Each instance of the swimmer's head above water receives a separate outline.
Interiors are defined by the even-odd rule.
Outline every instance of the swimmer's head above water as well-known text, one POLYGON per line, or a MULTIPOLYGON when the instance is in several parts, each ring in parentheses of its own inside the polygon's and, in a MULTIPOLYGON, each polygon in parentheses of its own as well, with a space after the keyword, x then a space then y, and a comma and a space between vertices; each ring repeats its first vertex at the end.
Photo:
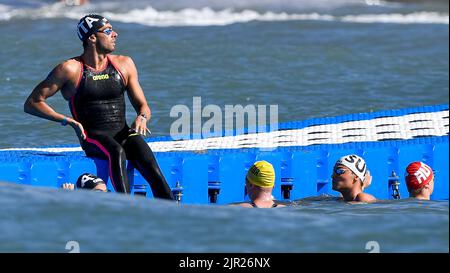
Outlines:
POLYGON ((95 14, 89 14, 82 17, 79 21, 77 25, 77 32, 78 38, 82 41, 84 50, 94 51, 98 54, 110 54, 115 50, 118 33, 114 31, 112 26, 108 19, 101 15, 95 14))
POLYGON ((268 163, 269 162, 262 160, 264 161, 258 161, 254 163, 254 164, 249 170, 246 176, 246 180, 250 183, 256 186, 258 186, 264 188, 272 188, 274 187, 275 177, 275 172, 273 167, 272 164, 268 163))
POLYGON ((78 179, 76 183, 77 188, 80 189, 94 190, 95 191, 107 192, 107 190, 106 183, 100 178, 92 174, 87 173, 83 173, 78 179))
POLYGON ((354 154, 344 156, 337 160, 333 169, 332 180, 333 178, 333 189, 337 190, 343 187, 350 187, 355 181, 359 181, 363 187, 368 169, 365 160, 361 157, 354 154))
POLYGON ((432 193, 434 189, 434 173, 432 169, 426 164, 422 162, 411 162, 407 167, 405 173, 405 180, 410 196, 418 199, 429 200, 432 193))
POLYGON ((109 23, 108 19, 100 15, 96 14, 88 14, 80 19, 77 26, 77 33, 80 40, 84 42, 85 41, 93 34, 98 31, 98 30, 104 26, 109 23))
POLYGON ((341 193, 343 198, 345 201, 366 202, 372 202, 377 201, 375 197, 362 191, 366 188, 370 186, 372 179, 365 160, 361 157, 355 154, 351 154, 342 157, 338 160, 336 162, 333 169, 333 174, 331 175, 332 181, 332 189, 341 193))

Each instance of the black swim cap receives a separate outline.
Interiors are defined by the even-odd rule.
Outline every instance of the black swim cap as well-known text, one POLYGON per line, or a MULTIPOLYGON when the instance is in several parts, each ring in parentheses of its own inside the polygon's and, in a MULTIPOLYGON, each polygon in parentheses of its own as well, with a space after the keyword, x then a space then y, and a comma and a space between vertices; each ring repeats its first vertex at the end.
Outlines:
POLYGON ((100 15, 94 14, 89 14, 80 19, 80 20, 77 26, 77 33, 80 40, 84 42, 87 38, 109 22, 106 18, 100 15))
POLYGON ((91 189, 95 188, 98 184, 106 184, 102 179, 92 174, 88 173, 83 173, 78 179, 76 183, 77 188, 84 189, 91 189))

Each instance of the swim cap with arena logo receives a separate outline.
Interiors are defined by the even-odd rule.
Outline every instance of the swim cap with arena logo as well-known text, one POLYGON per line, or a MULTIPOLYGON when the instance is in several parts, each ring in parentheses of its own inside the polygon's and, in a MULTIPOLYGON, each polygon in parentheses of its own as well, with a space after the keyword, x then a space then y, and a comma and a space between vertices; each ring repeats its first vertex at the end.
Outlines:
POLYGON ((110 22, 106 19, 106 18, 100 15, 94 14, 89 14, 80 19, 80 20, 77 26, 77 33, 80 40, 84 42, 85 40, 99 29, 105 25, 110 22))
POLYGON ((360 178, 363 183, 365 180, 365 176, 367 172, 367 166, 364 159, 354 154, 350 154, 352 155, 347 155, 342 157, 336 162, 335 166, 339 164, 347 167, 360 178))
POLYGON ((87 173, 83 173, 78 179, 76 184, 77 188, 84 189, 93 189, 99 184, 106 184, 102 179, 92 174, 87 173))

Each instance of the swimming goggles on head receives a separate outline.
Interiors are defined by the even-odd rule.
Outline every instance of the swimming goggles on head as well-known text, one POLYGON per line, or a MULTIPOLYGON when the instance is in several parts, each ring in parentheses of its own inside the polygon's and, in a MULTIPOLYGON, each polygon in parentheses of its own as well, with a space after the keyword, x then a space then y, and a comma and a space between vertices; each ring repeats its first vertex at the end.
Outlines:
POLYGON ((335 170, 334 168, 334 173, 338 175, 341 175, 343 174, 348 170, 340 168, 336 168, 335 170))
POLYGON ((107 35, 108 35, 108 36, 112 34, 113 30, 111 28, 107 28, 101 31, 96 31, 99 32, 103 33, 107 35))

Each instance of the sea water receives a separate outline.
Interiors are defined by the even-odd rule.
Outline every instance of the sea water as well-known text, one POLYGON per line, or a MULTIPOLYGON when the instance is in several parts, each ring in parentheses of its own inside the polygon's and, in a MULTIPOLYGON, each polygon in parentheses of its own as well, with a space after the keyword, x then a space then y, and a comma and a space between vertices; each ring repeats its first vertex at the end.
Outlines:
POLYGON ((6 183, 0 183, 0 252, 46 252, 67 253, 75 250, 84 253, 89 252, 212 253, 333 253, 340 252, 367 253, 375 251, 382 253, 415 252, 449 252, 449 201, 419 201, 410 199, 383 201, 373 204, 350 204, 327 198, 297 200, 286 207, 275 209, 254 209, 225 205, 206 205, 186 204, 118 194, 43 188, 6 183))
MULTIPOLYGON (((314 1, 265 0, 224 0, 132 1, 125 5, 119 0, 91 0, 89 4, 77 7, 67 7, 55 1, 21 0, 16 1, 0 0, 0 140, 0 148, 58 145, 79 143, 72 128, 31 116, 23 112, 23 104, 33 89, 58 63, 82 53, 82 46, 76 34, 76 25, 83 15, 93 12, 102 14, 108 18, 118 33, 115 53, 132 57, 138 69, 140 82, 152 112, 152 120, 148 123, 153 136, 169 136, 171 126, 178 118, 170 115, 172 109, 178 105, 187 106, 193 112, 193 97, 201 97, 201 107, 211 104, 218 106, 224 112, 226 105, 278 106, 278 121, 282 122, 363 112, 449 103, 449 14, 448 1, 429 1, 406 3, 366 0, 326 0, 314 1)), ((57 93, 46 101, 58 112, 70 116, 67 102, 57 93)), ((127 121, 131 124, 137 114, 127 99, 127 121)))
MULTIPOLYGON (((59 63, 82 52, 82 46, 76 35, 77 21, 85 14, 95 12, 108 17, 118 35, 116 54, 131 55, 138 69, 140 82, 153 114, 149 126, 154 136, 167 136, 175 119, 169 115, 175 105, 185 105, 192 109, 193 97, 201 97, 203 105, 212 104, 224 109, 225 105, 277 105, 280 122, 388 109, 449 103, 449 15, 448 1, 415 1, 411 3, 360 0, 236 1, 191 0, 187 1, 134 1, 123 5, 122 1, 91 0, 89 4, 78 7, 67 7, 53 1, 22 0, 18 1, 0 0, 0 148, 40 146, 78 143, 72 128, 24 114, 23 103, 34 87, 59 63)), ((0 183, 0 252, 67 252, 76 244, 81 252, 366 252, 374 249, 383 252, 448 252, 449 201, 428 201, 398 200, 369 204, 352 205, 327 199, 297 201, 282 209, 250 209, 228 206, 189 205, 120 195, 42 188, 0 183)), ((47 101, 56 111, 69 115, 68 105, 59 93, 47 101)), ((127 120, 131 123, 136 113, 127 101, 127 120)))

